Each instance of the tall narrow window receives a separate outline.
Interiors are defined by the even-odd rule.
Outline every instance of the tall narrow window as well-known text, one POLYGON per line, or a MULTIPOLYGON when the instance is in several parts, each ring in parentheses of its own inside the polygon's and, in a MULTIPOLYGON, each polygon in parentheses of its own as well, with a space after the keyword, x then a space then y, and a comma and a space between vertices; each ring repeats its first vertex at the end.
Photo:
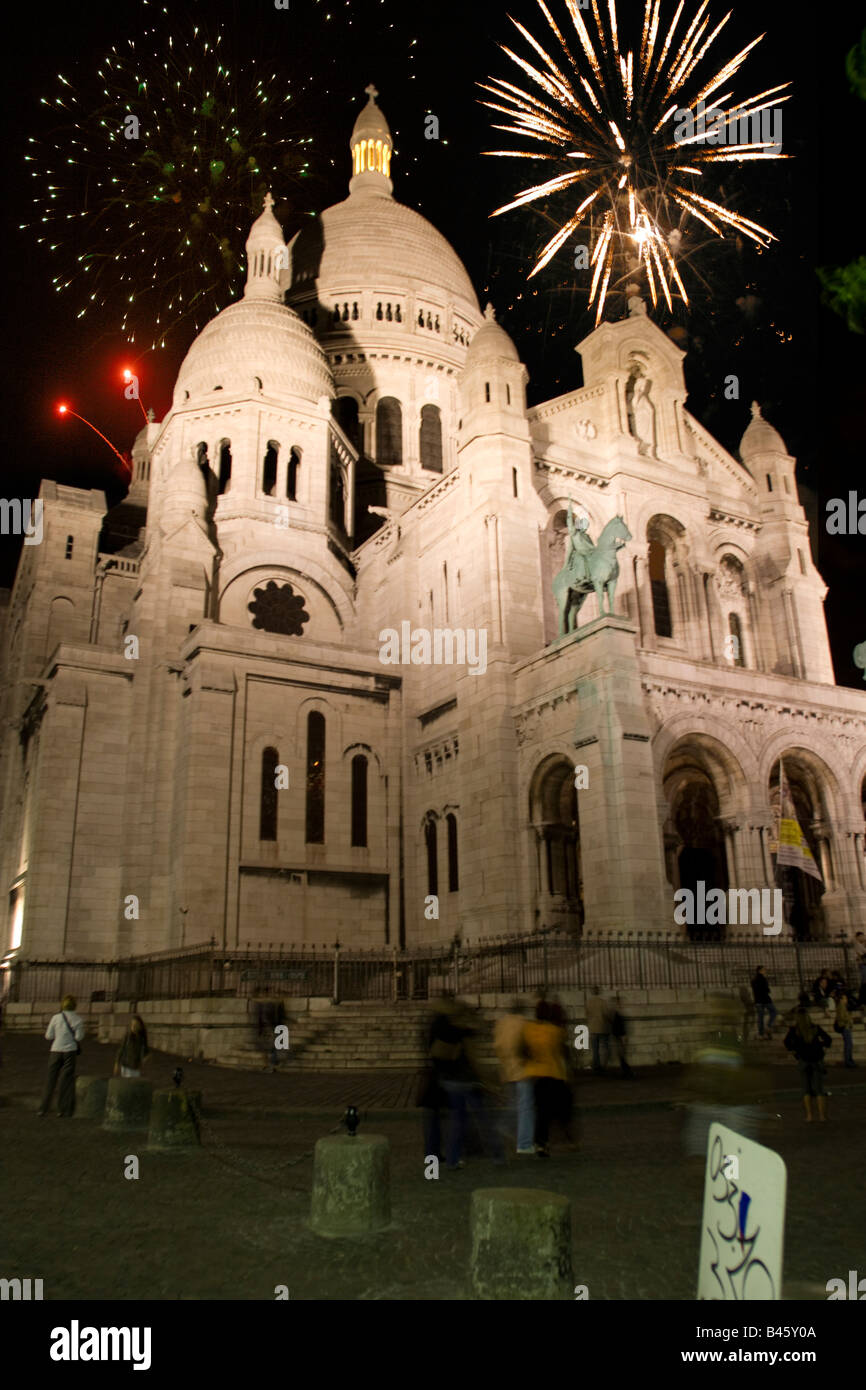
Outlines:
POLYGON ((438 895, 438 862, 437 829, 435 820, 430 816, 425 825, 425 835, 427 862, 428 895, 438 895))
POLYGON ((450 813, 446 816, 447 834, 448 862, 448 882, 449 892, 457 892, 459 887, 457 827, 456 817, 450 813))
POLYGON ((300 452, 297 448, 293 447, 290 454, 287 471, 286 490, 286 494, 287 500, 296 501, 297 497, 298 475, 300 460, 300 452))
POLYGON ((736 613, 730 613, 728 621, 730 638, 729 645, 732 662, 735 666, 742 667, 746 666, 740 618, 736 613))
POLYGON ((67 560, 72 558, 73 554, 74 542, 73 536, 69 535, 67 537, 65 551, 65 557, 67 560))
POLYGON ((518 472, 516 468, 512 468, 513 496, 517 499, 519 495, 518 488, 518 472))
POLYGON ((367 793, 368 761, 365 756, 359 754, 353 758, 351 767, 352 773, 351 804, 351 843, 353 847, 367 847, 367 793))
POLYGON ((279 449, 279 443, 269 439, 265 455, 263 466, 262 489, 267 496, 274 496, 276 491, 279 449))
POLYGON ((325 822, 325 750, 326 734, 324 717, 320 712, 314 711, 308 715, 307 730, 307 776, 306 799, 306 843, 323 843, 325 822))
POLYGON ((221 495, 228 491, 231 479, 232 459, 230 441, 222 440, 219 445, 218 464, 218 490, 221 495))
POLYGON ((422 407, 420 431, 420 458, 422 468, 439 473, 443 472, 442 430, 440 409, 436 406, 428 404, 422 407))
POLYGON ((260 799, 260 840, 277 841, 277 801, 276 770, 279 763, 279 757, 276 749, 269 747, 263 750, 262 761, 260 799))
POLYGON ((649 546, 649 566, 655 635, 669 638, 673 636, 669 596, 666 578, 666 549, 660 541, 653 539, 649 546))
POLYGON ((401 466, 403 459, 402 424, 402 407, 397 399, 390 397, 383 397, 378 403, 376 415, 376 462, 381 466, 401 466))
POLYGON ((488 404, 491 400, 491 390, 490 383, 485 383, 485 398, 488 404))

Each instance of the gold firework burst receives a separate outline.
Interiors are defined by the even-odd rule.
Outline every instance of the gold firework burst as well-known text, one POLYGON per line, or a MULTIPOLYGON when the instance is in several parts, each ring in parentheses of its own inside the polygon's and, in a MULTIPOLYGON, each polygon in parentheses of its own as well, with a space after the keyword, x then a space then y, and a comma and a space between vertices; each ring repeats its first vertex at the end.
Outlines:
POLYGON ((493 127, 549 148, 485 151, 489 156, 554 161, 563 170, 525 190, 490 216, 496 216, 572 188, 580 194, 579 204, 543 249, 529 277, 537 275, 569 240, 589 224, 592 230, 590 305, 596 303, 596 324, 600 321, 619 257, 631 263, 617 285, 643 269, 654 308, 661 293, 670 311, 674 294, 690 302, 676 262, 682 235, 679 225, 692 217, 720 238, 731 229, 765 247, 775 239, 767 229, 695 190, 694 184, 713 164, 784 158, 775 140, 766 139, 765 113, 787 99, 788 82, 736 103, 726 116, 723 106, 734 94, 726 88, 764 34, 720 67, 704 60, 733 13, 729 12, 712 30, 707 0, 703 0, 690 22, 684 19, 685 0, 681 0, 663 39, 660 22, 661 0, 645 0, 642 33, 635 50, 621 48, 615 0, 590 0, 596 34, 585 23, 578 0, 564 0, 580 47, 572 49, 545 0, 536 1, 566 61, 560 63, 515 18, 510 21, 541 62, 525 60, 502 43, 500 47, 530 81, 528 90, 496 77, 478 85, 497 99, 481 104, 506 115, 511 124, 493 127))

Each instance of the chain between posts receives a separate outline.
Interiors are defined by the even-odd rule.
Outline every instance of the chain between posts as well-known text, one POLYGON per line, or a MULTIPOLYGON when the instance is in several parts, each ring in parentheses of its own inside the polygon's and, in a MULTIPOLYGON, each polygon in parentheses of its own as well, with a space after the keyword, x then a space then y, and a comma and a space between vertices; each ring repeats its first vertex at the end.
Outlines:
MULTIPOLYGON (((190 1107, 200 1138, 208 1140, 207 1148, 218 1157, 222 1154, 229 1165, 244 1170, 251 1176, 260 1181, 274 1183, 278 1175, 313 1157, 315 1150, 309 1150, 294 1158, 283 1160, 276 1164, 269 1164, 266 1169, 261 1165, 253 1162, 226 1145, 217 1135, 211 1123, 205 1120, 197 1103, 190 1098, 190 1107)), ((344 1126, 341 1120, 331 1129, 327 1131, 328 1135, 336 1133, 344 1126)))

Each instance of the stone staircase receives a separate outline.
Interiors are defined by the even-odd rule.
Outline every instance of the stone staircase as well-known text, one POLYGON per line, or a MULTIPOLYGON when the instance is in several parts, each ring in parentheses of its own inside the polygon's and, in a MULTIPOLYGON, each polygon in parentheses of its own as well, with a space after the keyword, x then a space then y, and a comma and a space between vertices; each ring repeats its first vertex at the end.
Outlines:
MULTIPOLYGON (((290 1046, 282 1065, 310 1071, 367 1071, 382 1070, 411 1071, 422 1066, 426 1058, 425 1035, 432 1015, 426 1003, 343 1003, 327 1011, 287 1017, 290 1046)), ((246 1069, 261 1069, 266 1061, 251 1029, 247 1040, 234 1046, 217 1059, 219 1064, 246 1069)))

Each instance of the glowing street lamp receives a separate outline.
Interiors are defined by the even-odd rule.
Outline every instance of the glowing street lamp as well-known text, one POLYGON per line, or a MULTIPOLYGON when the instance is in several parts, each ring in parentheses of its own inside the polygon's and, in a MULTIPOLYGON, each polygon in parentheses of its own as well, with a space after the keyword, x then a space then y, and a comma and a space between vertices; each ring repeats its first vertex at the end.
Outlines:
POLYGON ((65 403, 60 403, 57 408, 57 413, 62 416, 70 415, 79 420, 90 428, 103 440, 122 463, 126 472, 131 472, 130 463, 116 448, 106 436, 95 426, 88 420, 78 414, 74 411, 65 403))
POLYGON ((128 366, 122 371, 123 379, 127 384, 127 389, 125 395, 127 399, 133 398, 137 400, 143 415, 146 424, 149 423, 148 416, 138 393, 138 378, 128 366), (132 388, 132 393, 130 396, 130 388, 132 388), (132 386, 133 381, 136 384, 132 386))

